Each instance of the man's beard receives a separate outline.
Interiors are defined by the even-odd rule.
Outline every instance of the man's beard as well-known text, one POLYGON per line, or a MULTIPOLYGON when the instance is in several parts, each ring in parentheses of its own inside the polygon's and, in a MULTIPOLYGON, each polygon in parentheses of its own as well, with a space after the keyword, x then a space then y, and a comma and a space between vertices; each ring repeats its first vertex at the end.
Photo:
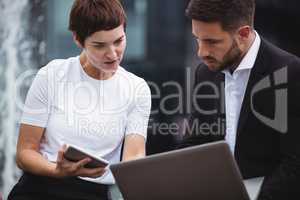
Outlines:
MULTIPOLYGON (((231 71, 234 71, 241 60, 242 58, 243 53, 242 52, 238 47, 237 43, 233 38, 233 42, 230 48, 224 56, 223 59, 217 67, 216 66, 214 71, 219 72, 224 70, 227 69, 231 71)), ((212 59, 216 60, 213 58, 209 58, 207 59, 212 59)))

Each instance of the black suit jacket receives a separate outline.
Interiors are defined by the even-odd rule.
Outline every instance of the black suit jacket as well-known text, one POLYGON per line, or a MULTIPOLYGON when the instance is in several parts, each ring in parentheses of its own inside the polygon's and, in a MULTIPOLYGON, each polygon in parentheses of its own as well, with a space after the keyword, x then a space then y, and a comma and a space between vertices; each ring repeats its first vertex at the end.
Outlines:
MULTIPOLYGON (((265 176, 259 199, 296 199, 291 197, 296 194, 298 199, 300 199, 300 99, 300 59, 274 46, 263 39, 262 40, 255 64, 251 71, 242 105, 238 124, 235 150, 234 155, 243 177, 244 178, 249 178, 261 176, 265 176)), ((194 110, 189 120, 189 125, 185 132, 185 136, 179 147, 184 147, 216 141, 224 139, 226 133, 225 120, 226 120, 224 90, 224 75, 220 72, 211 72, 206 65, 200 64, 197 68, 196 73, 194 91, 197 96, 193 104, 194 110), (210 95, 205 97, 200 95, 210 95)))

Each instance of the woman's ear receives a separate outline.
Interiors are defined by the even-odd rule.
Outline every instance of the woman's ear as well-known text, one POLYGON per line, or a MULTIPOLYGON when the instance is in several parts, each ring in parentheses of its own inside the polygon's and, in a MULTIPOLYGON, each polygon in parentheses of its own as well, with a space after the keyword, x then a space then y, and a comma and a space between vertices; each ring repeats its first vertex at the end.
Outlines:
POLYGON ((78 38, 77 34, 73 32, 72 34, 73 36, 73 40, 78 47, 82 49, 84 48, 78 38))

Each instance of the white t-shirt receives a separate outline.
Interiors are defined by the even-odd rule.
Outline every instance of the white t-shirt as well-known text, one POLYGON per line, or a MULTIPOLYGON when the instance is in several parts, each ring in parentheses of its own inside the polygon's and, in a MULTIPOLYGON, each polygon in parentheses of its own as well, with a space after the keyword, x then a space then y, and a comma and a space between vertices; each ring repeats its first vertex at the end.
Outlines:
MULTIPOLYGON (((150 90, 146 82, 142 79, 120 67, 110 79, 106 80, 96 80, 86 74, 81 66, 79 56, 63 60, 55 60, 39 70, 28 92, 22 116, 21 123, 37 126, 45 128, 45 132, 40 145, 40 153, 48 160, 52 162, 56 162, 58 150, 65 144, 77 146, 96 156, 102 157, 110 162, 110 164, 120 162, 120 157, 121 147, 125 136, 131 134, 139 134, 146 138, 147 134, 147 128, 151 105, 151 95, 150 90)), ((96 179, 86 178, 82 178, 90 181, 105 184, 114 184, 112 173, 108 170, 103 176, 96 179)))

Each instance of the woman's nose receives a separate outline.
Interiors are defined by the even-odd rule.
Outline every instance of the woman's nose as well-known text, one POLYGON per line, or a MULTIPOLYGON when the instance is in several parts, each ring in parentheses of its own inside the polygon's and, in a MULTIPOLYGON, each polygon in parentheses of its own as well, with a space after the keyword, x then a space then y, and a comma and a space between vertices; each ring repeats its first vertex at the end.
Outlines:
POLYGON ((117 48, 113 46, 109 46, 111 47, 108 47, 106 54, 106 57, 112 60, 115 60, 116 59, 118 54, 117 53, 117 48))

